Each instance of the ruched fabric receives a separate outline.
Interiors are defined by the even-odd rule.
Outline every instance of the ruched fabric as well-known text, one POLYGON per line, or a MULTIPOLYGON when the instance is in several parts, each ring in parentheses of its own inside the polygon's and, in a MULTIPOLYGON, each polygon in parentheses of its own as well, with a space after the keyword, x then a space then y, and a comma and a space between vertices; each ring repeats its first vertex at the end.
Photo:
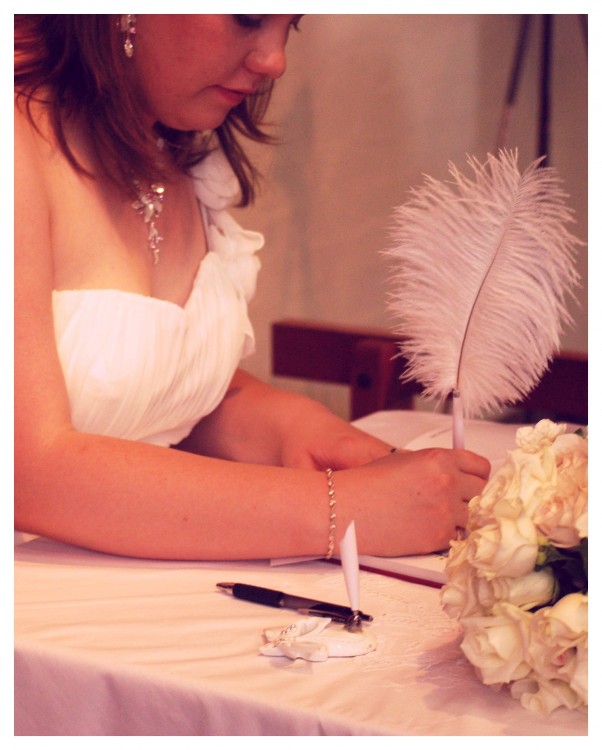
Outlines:
POLYGON ((237 192, 236 181, 222 153, 216 150, 193 170, 195 191, 200 204, 207 236, 208 251, 200 264, 189 299, 183 307, 168 301, 115 289, 53 291, 53 304, 55 336, 69 396, 73 424, 79 431, 142 441, 165 446, 172 445, 186 437, 197 422, 216 408, 222 399, 240 360, 254 351, 254 336, 246 306, 254 293, 259 264, 256 252, 263 246, 263 237, 258 233, 243 230, 225 210, 233 201, 237 192))

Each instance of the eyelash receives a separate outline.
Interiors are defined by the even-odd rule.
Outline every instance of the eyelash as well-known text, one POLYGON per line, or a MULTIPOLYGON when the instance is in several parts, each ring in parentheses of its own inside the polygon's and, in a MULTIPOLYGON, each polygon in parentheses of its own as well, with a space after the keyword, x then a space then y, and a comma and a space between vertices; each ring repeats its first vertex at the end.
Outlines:
POLYGON ((259 28, 263 19, 263 15, 258 16, 254 15, 242 14, 238 15, 234 14, 233 17, 238 25, 244 28, 248 28, 252 29, 259 28))
MULTIPOLYGON (((234 14, 233 17, 238 25, 247 29, 256 29, 260 27, 265 15, 234 14)), ((299 24, 301 19, 299 18, 291 22, 291 27, 296 31, 300 31, 299 24)))

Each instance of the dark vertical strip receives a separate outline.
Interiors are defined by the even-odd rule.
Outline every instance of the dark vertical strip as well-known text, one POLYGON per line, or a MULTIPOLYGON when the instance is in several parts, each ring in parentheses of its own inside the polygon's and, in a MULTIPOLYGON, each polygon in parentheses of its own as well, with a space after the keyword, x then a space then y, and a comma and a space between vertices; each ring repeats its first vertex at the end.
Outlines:
POLYGON ((546 166, 550 161, 549 131, 551 108, 551 87, 553 32, 553 16, 549 14, 544 14, 543 19, 541 54, 540 91, 540 102, 538 147, 537 152, 538 156, 543 156, 542 166, 546 166))
POLYGON ((504 148, 506 146, 511 117, 516 99, 522 72, 524 68, 524 62, 531 21, 531 15, 526 14, 521 16, 519 29, 510 76, 507 87, 501 121, 498 132, 497 143, 497 150, 504 148))
POLYGON ((588 14, 579 14, 579 19, 584 45, 587 52, 588 46, 588 14))

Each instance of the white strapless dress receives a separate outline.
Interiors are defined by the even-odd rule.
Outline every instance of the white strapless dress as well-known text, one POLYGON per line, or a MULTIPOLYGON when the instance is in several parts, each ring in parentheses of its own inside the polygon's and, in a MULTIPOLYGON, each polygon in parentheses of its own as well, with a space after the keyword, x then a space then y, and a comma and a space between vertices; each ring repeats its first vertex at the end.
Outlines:
POLYGON ((254 351, 254 336, 246 306, 254 293, 259 264, 256 253, 263 245, 263 235, 242 229, 225 210, 238 194, 236 180, 222 152, 214 152, 194 169, 195 187, 207 233, 208 251, 200 264, 189 299, 183 307, 167 301, 121 290, 62 290, 53 292, 55 338, 68 390, 73 424, 78 431, 113 436, 167 446, 175 444, 187 436, 195 424, 219 404, 241 359, 254 351))

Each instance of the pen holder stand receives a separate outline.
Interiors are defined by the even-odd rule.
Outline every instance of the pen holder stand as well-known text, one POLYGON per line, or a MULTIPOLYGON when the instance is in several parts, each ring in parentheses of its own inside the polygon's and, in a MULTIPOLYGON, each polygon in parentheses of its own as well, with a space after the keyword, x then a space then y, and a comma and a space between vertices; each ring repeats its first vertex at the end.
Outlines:
POLYGON ((362 632, 362 622, 361 617, 359 611, 355 610, 352 615, 345 624, 345 629, 352 633, 358 633, 362 632))
POLYGON ((266 629, 263 634, 266 642, 260 649, 260 653, 267 656, 285 656, 291 659, 301 658, 307 661, 324 661, 331 657, 351 657, 366 654, 376 649, 376 642, 373 636, 362 632, 350 632, 346 625, 329 628, 331 622, 330 618, 318 617, 305 618, 285 627, 266 629))

